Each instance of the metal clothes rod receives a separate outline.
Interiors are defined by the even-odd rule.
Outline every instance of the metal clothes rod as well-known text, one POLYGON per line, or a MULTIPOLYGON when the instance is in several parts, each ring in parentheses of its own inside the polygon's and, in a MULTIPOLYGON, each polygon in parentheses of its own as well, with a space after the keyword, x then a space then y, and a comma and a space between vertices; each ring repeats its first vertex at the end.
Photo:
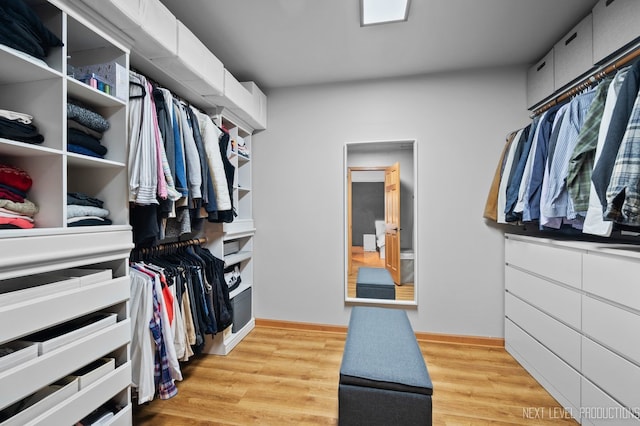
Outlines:
POLYGON ((168 254, 173 253, 182 248, 190 246, 206 244, 207 240, 206 238, 199 238, 195 239, 192 239, 181 241, 160 244, 150 247, 139 248, 132 250, 130 258, 134 261, 143 259, 148 256, 168 254))
POLYGON ((640 56, 640 46, 637 46, 635 49, 629 52, 611 64, 599 70, 593 74, 587 77, 580 82, 558 96, 537 109, 535 109, 531 115, 532 118, 539 115, 554 106, 563 102, 595 84, 609 75, 616 72, 620 69, 627 65, 640 56))

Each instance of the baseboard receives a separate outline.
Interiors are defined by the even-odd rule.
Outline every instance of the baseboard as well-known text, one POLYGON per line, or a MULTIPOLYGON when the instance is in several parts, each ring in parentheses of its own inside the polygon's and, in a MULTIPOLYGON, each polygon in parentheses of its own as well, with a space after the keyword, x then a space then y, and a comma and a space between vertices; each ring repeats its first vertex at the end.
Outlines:
POLYGON ((442 334, 436 333, 416 332, 416 339, 420 341, 459 344, 474 346, 495 347, 504 348, 504 338, 491 337, 462 335, 442 334))
MULTIPOLYGON (((421 341, 460 344, 465 345, 504 348, 504 338, 443 334, 436 333, 416 332, 416 339, 421 341)), ((256 318, 255 325, 259 327, 263 327, 289 329, 304 331, 317 331, 347 333, 347 327, 343 326, 329 325, 277 320, 256 318)))

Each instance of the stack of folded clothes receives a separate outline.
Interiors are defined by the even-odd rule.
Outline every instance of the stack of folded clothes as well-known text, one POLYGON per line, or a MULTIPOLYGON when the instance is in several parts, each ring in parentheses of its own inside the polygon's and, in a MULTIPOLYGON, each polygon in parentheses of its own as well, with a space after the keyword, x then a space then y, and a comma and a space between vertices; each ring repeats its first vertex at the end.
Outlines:
POLYGON ((67 116, 68 120, 67 125, 68 129, 67 146, 67 151, 99 158, 104 158, 107 152, 107 148, 100 143, 104 132, 108 130, 110 126, 109 122, 101 115, 78 102, 70 99, 67 104, 67 116))
POLYGON ((26 3, 22 0, 2 0, 0 3, 0 43, 18 51, 41 60, 48 56, 51 48, 63 45, 62 41, 54 34, 45 27, 40 19, 26 3))
POLYGON ((67 192, 67 226, 71 227, 84 226, 112 225, 111 220, 107 218, 109 211, 103 207, 103 201, 80 192, 67 192))
POLYGON ((44 141, 44 137, 39 133, 37 128, 33 123, 33 117, 27 114, 8 110, 0 109, 0 137, 3 138, 34 144, 39 144, 44 141))
POLYGON ((0 229, 29 229, 34 227, 34 216, 38 211, 38 207, 32 202, 27 199, 27 193, 32 186, 32 179, 26 172, 16 167, 4 164, 0 164, 0 229))

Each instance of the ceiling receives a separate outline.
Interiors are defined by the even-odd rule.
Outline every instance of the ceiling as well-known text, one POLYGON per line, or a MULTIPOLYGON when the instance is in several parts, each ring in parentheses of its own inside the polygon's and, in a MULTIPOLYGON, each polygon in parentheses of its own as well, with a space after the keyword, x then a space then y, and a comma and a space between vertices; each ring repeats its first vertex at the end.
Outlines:
POLYGON ((536 62, 592 9, 597 0, 415 0, 411 2, 408 22, 364 27, 359 26, 359 0, 160 0, 201 39, 239 81, 253 81, 266 92, 273 88, 404 76, 501 66, 528 65, 536 62))

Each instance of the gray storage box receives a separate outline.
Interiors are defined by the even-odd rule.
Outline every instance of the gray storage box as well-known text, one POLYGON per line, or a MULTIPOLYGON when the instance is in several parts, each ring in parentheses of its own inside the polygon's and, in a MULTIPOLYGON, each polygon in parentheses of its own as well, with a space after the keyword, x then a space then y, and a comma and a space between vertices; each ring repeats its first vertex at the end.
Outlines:
POLYGON ((235 296, 231 301, 233 308, 233 317, 232 332, 235 333, 239 331, 251 320, 252 314, 252 309, 251 302, 252 304, 251 288, 248 288, 235 296))

